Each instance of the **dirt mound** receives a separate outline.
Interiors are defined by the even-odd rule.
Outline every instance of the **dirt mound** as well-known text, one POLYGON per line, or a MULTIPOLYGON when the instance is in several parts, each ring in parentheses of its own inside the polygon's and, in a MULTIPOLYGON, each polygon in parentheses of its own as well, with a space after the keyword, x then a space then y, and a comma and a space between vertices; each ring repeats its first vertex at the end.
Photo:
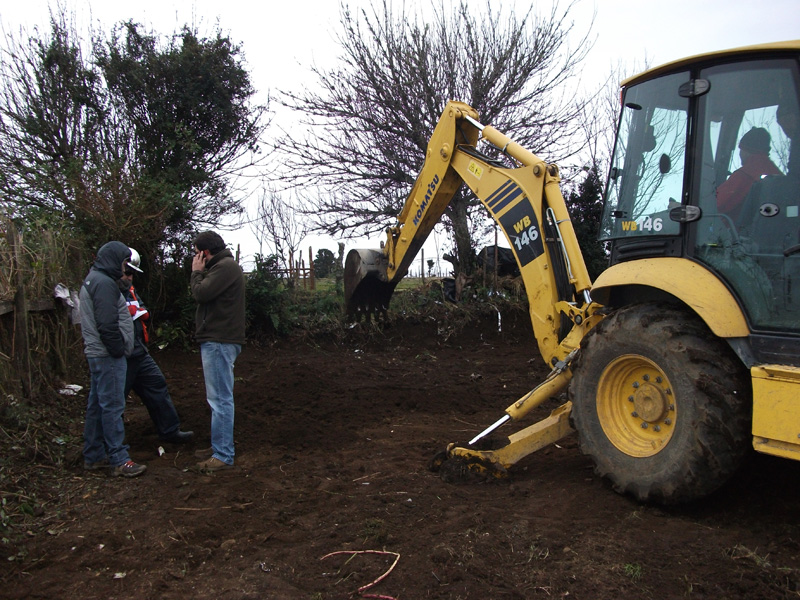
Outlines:
MULTIPOLYGON (((125 418, 133 458, 149 465, 144 477, 124 481, 84 473, 79 467, 80 443, 72 443, 75 466, 58 471, 40 458, 30 458, 27 477, 47 481, 50 496, 40 498, 29 536, 13 549, 1 576, 5 598, 350 599, 396 564, 382 581, 362 592, 363 596, 404 599, 583 598, 796 598, 800 581, 799 464, 757 456, 722 491, 696 505, 668 510, 640 505, 611 491, 594 473, 572 436, 521 461, 504 483, 449 485, 426 468, 433 455, 451 441, 468 439, 501 416, 504 408, 537 384, 546 373, 524 314, 498 320, 491 316, 455 331, 429 318, 367 333, 353 329, 344 339, 295 341, 245 349, 236 364, 236 469, 209 477, 190 472, 194 450, 209 446, 209 415, 198 354, 167 350, 156 354, 186 427, 197 432, 196 442, 188 447, 164 446, 165 455, 139 400, 131 399, 125 418)), ((78 413, 86 398, 75 400, 78 413)))

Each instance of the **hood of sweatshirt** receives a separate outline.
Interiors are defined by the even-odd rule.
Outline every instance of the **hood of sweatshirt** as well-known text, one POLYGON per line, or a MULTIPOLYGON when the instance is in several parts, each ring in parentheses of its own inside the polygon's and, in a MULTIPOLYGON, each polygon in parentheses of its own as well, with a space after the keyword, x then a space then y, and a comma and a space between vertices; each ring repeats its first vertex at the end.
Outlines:
POLYGON ((131 255, 130 248, 122 242, 116 241, 112 241, 105 244, 99 249, 95 260, 93 264, 94 268, 107 274, 115 280, 121 278, 123 274, 122 265, 123 261, 129 259, 131 255))

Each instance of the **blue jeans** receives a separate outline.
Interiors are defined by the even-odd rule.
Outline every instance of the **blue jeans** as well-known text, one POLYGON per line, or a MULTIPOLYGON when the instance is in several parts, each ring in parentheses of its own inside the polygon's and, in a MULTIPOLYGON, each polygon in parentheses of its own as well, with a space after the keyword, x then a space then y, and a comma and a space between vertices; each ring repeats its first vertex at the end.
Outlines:
POLYGON ((87 463, 97 463, 107 458, 112 467, 122 465, 130 459, 128 452, 129 446, 124 443, 125 435, 123 417, 125 402, 124 391, 127 367, 126 357, 115 358, 109 357, 87 358, 90 371, 90 388, 85 419, 83 456, 87 463))
POLYGON ((241 351, 242 345, 212 342, 204 342, 200 345, 207 399, 212 412, 211 423, 211 444, 213 452, 212 456, 229 465, 234 464, 234 399, 233 394, 235 361, 241 351))
POLYGON ((138 356, 127 358, 127 371, 125 387, 125 398, 132 389, 140 397, 148 412, 160 438, 165 439, 178 432, 180 428, 180 420, 170 396, 164 375, 150 354, 146 353, 138 356))

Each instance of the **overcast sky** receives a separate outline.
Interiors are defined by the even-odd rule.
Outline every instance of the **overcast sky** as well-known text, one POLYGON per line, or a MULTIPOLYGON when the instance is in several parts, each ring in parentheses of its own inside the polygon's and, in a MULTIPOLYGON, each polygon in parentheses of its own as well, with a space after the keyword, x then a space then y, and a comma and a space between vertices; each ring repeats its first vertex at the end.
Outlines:
MULTIPOLYGON (((584 33, 596 12, 593 32, 596 42, 588 64, 591 69, 607 70, 619 61, 643 61, 646 56, 653 65, 711 50, 800 37, 800 6, 796 0, 618 0, 576 0, 570 12, 577 32, 584 33)), ((324 64, 336 54, 335 33, 338 24, 339 2, 335 0, 302 0, 254 2, 250 0, 138 0, 132 2, 108 0, 61 0, 82 22, 95 21, 107 26, 130 18, 166 33, 188 22, 198 24, 201 32, 218 19, 223 30, 242 44, 259 88, 291 86, 308 79, 306 66, 314 59, 324 64)), ((21 25, 47 25, 48 9, 54 2, 46 0, 0 0, 0 20, 7 32, 21 25)), ((492 6, 519 6, 518 13, 532 5, 546 13, 551 5, 551 0, 491 0, 492 6)), ((370 7, 370 0, 348 0, 350 8, 370 7)), ((429 0, 406 0, 406 7, 430 6, 429 0)), ((467 4, 482 10, 487 0, 468 0, 467 4)), ((560 0, 562 10, 569 5, 568 0, 560 0)), ((394 0, 394 6, 402 6, 402 0, 394 0)))
MULTIPOLYGON (((795 0, 577 0, 570 11, 576 34, 584 35, 595 18, 591 31, 594 47, 584 66, 584 81, 593 85, 605 79, 615 65, 641 66, 647 62, 651 66, 702 52, 746 45, 800 38, 800 3, 795 0)), ((112 0, 61 0, 70 13, 77 15, 79 26, 98 22, 106 29, 116 22, 131 19, 162 33, 170 33, 186 23, 195 23, 201 34, 210 31, 216 20, 233 41, 241 43, 257 90, 296 89, 305 83, 313 83, 307 67, 313 62, 323 66, 331 63, 338 52, 335 41, 339 11, 338 0, 301 0, 254 2, 250 0, 138 0, 131 2, 112 0)), ((18 31, 19 27, 48 26, 48 0, 0 0, 0 22, 6 33, 18 31)), ((552 2, 529 0, 491 0, 491 6, 519 6, 520 13, 532 4, 542 12, 548 12, 552 2)), ((247 230, 235 236, 243 243, 245 255, 258 249, 247 230)), ((323 246, 336 251, 336 241, 314 239, 302 245, 304 249, 313 241, 314 251, 323 246)), ((370 0, 349 0, 350 8, 370 7, 370 0)), ((406 0, 405 6, 430 6, 429 0, 406 0)), ((468 0, 467 5, 483 9, 487 0, 468 0)), ((559 7, 566 8, 569 1, 562 0, 559 7)), ((402 6, 402 0, 395 0, 394 7, 402 6)))

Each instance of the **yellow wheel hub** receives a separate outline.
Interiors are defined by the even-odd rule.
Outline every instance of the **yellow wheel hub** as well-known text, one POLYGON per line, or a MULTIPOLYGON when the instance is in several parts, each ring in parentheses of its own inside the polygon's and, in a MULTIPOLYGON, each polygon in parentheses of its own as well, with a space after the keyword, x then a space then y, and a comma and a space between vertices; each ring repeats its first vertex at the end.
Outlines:
POLYGON ((639 355, 624 355, 615 359, 605 368, 598 384, 597 409, 599 421, 609 441, 618 449, 628 455, 636 457, 654 456, 666 446, 673 434, 676 420, 676 403, 671 384, 661 369, 651 360, 639 355))

